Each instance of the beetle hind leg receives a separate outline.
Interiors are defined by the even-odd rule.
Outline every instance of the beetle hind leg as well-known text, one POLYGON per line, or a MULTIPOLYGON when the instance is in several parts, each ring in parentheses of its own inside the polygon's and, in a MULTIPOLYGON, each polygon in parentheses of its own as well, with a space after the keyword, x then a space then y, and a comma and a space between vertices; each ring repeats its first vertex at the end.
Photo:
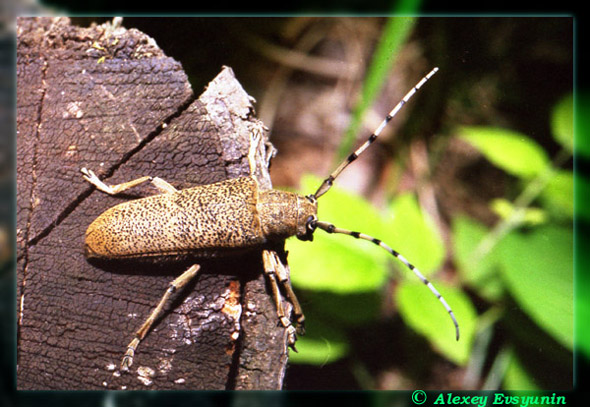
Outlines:
POLYGON ((195 278, 201 266, 195 264, 174 280, 170 284, 168 288, 155 309, 151 313, 144 323, 136 333, 134 338, 127 347, 127 350, 121 364, 121 370, 128 371, 132 364, 135 353, 140 341, 144 339, 153 324, 162 312, 164 306, 169 299, 171 295, 183 287, 189 282, 195 278))

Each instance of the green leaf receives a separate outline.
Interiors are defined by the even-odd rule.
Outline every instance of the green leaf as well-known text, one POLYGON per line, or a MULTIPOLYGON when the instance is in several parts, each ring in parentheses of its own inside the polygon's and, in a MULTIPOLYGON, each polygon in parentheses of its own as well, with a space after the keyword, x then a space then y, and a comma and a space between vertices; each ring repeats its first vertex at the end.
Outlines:
POLYGON ((344 235, 328 235, 318 230, 313 242, 303 242, 295 238, 288 239, 285 246, 289 252, 289 264, 292 271, 291 280, 294 286, 303 289, 334 292, 343 294, 373 291, 382 286, 387 276, 387 257, 381 253, 379 248, 368 242, 362 242, 344 235))
POLYGON ((574 210, 574 175, 571 171, 556 170, 555 175, 549 180, 547 185, 540 195, 546 208, 553 213, 553 215, 559 219, 568 218, 573 218, 574 210))
POLYGON ((504 284, 498 272, 498 257, 495 249, 485 255, 477 261, 474 260, 474 252, 489 231, 484 225, 466 217, 460 216, 454 219, 452 223, 453 250, 461 279, 472 287, 483 297, 493 302, 501 298, 504 291, 504 284))
POLYGON ((574 144, 574 118, 573 114, 574 110, 573 98, 573 94, 569 94, 560 100, 553 109, 551 116, 551 127, 553 135, 556 141, 571 152, 573 152, 574 144))
POLYGON ((391 241, 386 241, 392 248, 400 253, 421 271, 423 274, 428 275, 440 268, 445 257, 445 250, 444 243, 440 234, 431 220, 420 208, 414 196, 410 194, 405 194, 396 198, 389 207, 393 215, 393 219, 387 224, 391 241))
POLYGON ((542 328, 568 349, 572 349, 573 345, 573 234, 571 229, 557 226, 542 226, 527 234, 513 232, 506 236, 499 244, 501 269, 508 288, 512 295, 525 312, 542 328))
POLYGON ((296 346, 298 352, 289 352, 289 359, 290 363, 301 364, 322 365, 336 361, 346 356, 349 352, 349 346, 345 336, 341 331, 326 323, 322 323, 317 319, 309 319, 306 323, 307 331, 305 336, 298 338, 296 346))
POLYGON ((298 339, 296 346, 298 352, 290 352, 289 363, 300 364, 323 365, 334 362, 344 357, 348 354, 349 350, 348 344, 344 341, 324 338, 301 337, 303 338, 298 339))
POLYGON ((459 129, 459 137, 466 141, 475 147, 491 162, 498 167, 510 174, 522 178, 530 178, 542 172, 550 163, 545 151, 535 142, 525 135, 511 130, 491 127, 463 127, 459 129))
POLYGON ((459 324, 461 337, 457 342, 455 338, 455 329, 451 319, 443 306, 428 288, 420 282, 414 282, 405 281, 397 288, 397 299, 401 316, 408 325, 427 338, 435 350, 458 365, 464 365, 468 362, 471 348, 475 333, 477 318, 476 310, 467 296, 459 289, 439 282, 433 283, 453 310, 459 324))
POLYGON ((503 387, 506 390, 539 390, 532 376, 527 371, 513 351, 512 355, 504 376, 503 387))

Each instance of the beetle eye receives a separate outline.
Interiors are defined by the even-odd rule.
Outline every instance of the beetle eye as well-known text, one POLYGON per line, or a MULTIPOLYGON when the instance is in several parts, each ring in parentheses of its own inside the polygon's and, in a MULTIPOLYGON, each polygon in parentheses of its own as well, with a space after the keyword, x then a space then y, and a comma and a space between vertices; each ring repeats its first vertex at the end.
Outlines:
POLYGON ((299 236, 297 236, 299 240, 306 241, 313 241, 313 234, 317 227, 317 219, 315 216, 311 215, 307 218, 306 225, 306 234, 299 236))

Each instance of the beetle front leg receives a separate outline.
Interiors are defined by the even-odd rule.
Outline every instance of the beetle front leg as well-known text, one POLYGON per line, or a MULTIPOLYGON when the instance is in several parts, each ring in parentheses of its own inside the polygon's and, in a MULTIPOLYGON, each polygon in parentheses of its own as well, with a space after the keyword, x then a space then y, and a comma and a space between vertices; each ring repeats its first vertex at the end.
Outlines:
POLYGON ((304 326, 304 317, 302 309, 292 288, 288 277, 289 275, 287 268, 281 261, 276 252, 265 250, 262 252, 264 269, 270 283, 274 301, 277 311, 277 315, 283 326, 287 329, 289 337, 289 345, 296 351, 295 346, 296 334, 302 335, 305 333, 304 326), (284 289, 287 298, 293 307, 293 313, 295 317, 296 328, 292 325, 291 321, 285 314, 282 300, 280 292, 279 285, 284 289))
POLYGON ((181 275, 171 282, 168 288, 155 309, 151 313, 139 330, 136 332, 135 337, 129 344, 126 352, 121 364, 121 370, 128 371, 132 364, 136 349, 140 342, 148 333, 151 327, 162 311, 164 306, 172 294, 180 289, 193 279, 195 278, 200 268, 197 264, 192 266, 181 275))
POLYGON ((170 193, 179 191, 175 187, 162 179, 157 177, 146 176, 127 182, 115 185, 109 185, 100 180, 93 171, 82 167, 81 171, 85 180, 101 191, 110 195, 116 195, 136 186, 149 181, 152 182, 161 193, 170 193))

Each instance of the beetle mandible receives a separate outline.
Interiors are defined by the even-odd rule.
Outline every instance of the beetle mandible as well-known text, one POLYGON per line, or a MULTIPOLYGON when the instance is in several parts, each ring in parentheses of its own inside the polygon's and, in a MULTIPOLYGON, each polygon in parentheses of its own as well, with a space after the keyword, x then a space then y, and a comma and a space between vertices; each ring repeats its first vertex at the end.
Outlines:
MULTIPOLYGON (((148 176, 113 186, 105 184, 90 170, 82 168, 83 178, 101 191, 111 195, 115 195, 148 181, 153 183, 161 194, 122 203, 107 210, 91 223, 85 234, 85 253, 88 258, 121 259, 187 255, 196 258, 224 257, 247 250, 262 249, 263 270, 269 281, 279 321, 287 330, 289 345, 294 348, 297 334, 304 335, 304 315, 290 284, 287 268, 283 265, 276 252, 264 248, 269 244, 294 236, 302 240, 313 240, 313 234, 318 228, 330 233, 340 233, 369 241, 383 248, 407 266, 436 296, 448 312, 455 327, 457 341, 459 337, 459 326, 451 308, 431 283, 405 258, 380 240, 365 234, 342 229, 317 219, 317 200, 328 191, 339 174, 368 148, 402 107, 439 69, 435 67, 413 87, 385 118, 380 125, 360 147, 346 158, 323 182, 314 194, 302 196, 289 192, 274 190, 261 190, 254 175, 186 189, 179 190, 160 178, 148 176), (293 322, 285 312, 281 295, 281 288, 293 308, 293 322)), ((145 337, 171 295, 197 276, 200 266, 195 264, 170 283, 164 295, 130 342, 121 364, 121 370, 129 370, 140 341, 145 337)), ((255 171, 255 155, 258 139, 253 139, 248 156, 251 174, 255 171)))

